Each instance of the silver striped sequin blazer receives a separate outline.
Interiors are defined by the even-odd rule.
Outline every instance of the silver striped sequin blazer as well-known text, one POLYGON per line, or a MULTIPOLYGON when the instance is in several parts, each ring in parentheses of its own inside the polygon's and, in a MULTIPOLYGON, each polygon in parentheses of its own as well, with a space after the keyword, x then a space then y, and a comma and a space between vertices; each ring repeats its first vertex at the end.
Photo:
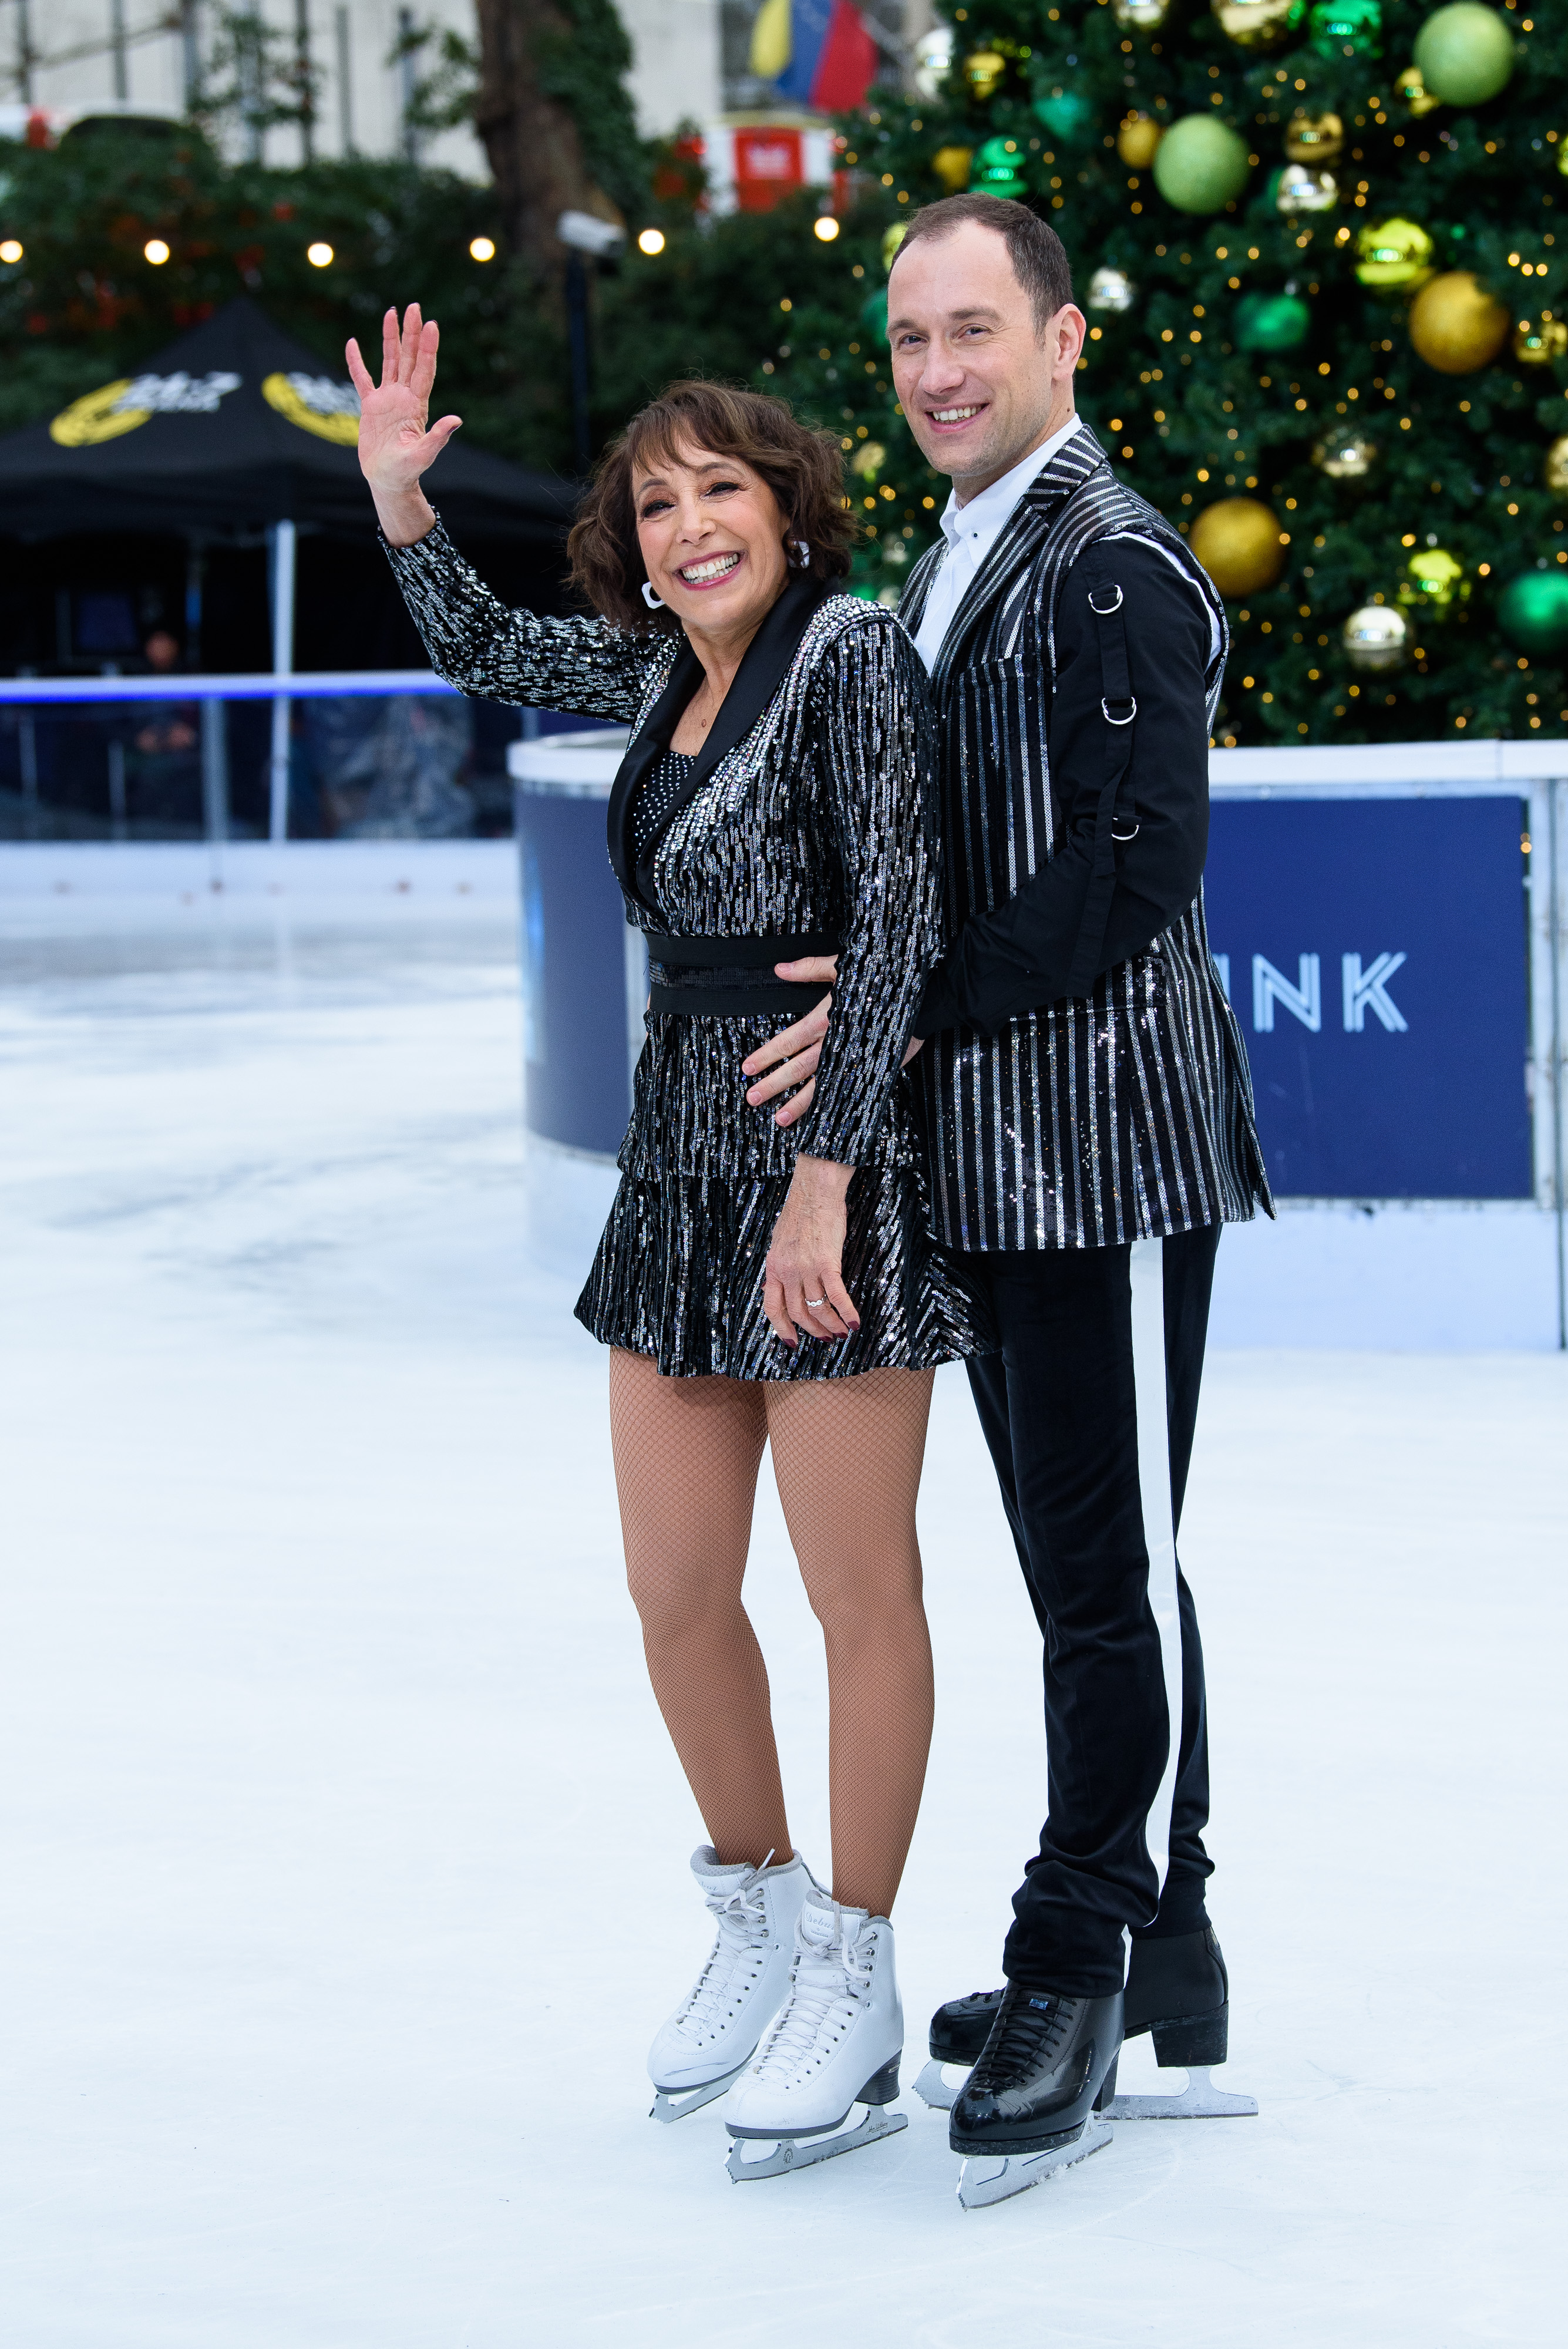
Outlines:
MULTIPOLYGON (((1210 953, 1201 890, 1190 908, 1143 953, 1103 976, 1089 996, 1030 1012, 994 1035, 949 1029, 929 1041, 914 1066, 929 1152, 937 1237, 960 1248, 992 1251, 1112 1245, 1250 1217, 1270 1197, 1256 1134, 1244 1042, 1210 953)), ((1025 492, 959 609, 934 667, 949 922, 954 934, 972 911, 994 909, 1056 853, 1062 817, 1052 787, 1046 742, 1055 666, 1054 620, 1064 575, 1091 542, 1131 534, 1171 549, 1220 622, 1220 650, 1205 678, 1211 730, 1228 645, 1222 604, 1182 539, 1152 507, 1116 480, 1095 436, 1081 426, 1025 492)), ((898 613, 913 636, 942 552, 939 545, 913 572, 898 613)))

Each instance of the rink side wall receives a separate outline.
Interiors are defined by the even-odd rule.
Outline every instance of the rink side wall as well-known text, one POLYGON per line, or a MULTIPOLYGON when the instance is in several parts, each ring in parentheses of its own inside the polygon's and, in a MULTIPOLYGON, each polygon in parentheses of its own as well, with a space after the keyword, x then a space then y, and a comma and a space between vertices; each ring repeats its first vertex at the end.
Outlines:
MULTIPOLYGON (((1423 959, 1472 1020, 1442 1072, 1443 1125, 1474 1145, 1489 1187, 1520 1195, 1457 1197, 1447 1172, 1441 1197, 1290 1194, 1282 1182, 1279 1217, 1231 1231, 1220 1254, 1211 1331, 1215 1345, 1409 1350, 1556 1350, 1564 1344, 1564 1028, 1568 1007, 1568 782, 1562 747, 1480 742, 1212 754, 1216 854, 1210 857, 1210 929, 1272 1115, 1284 1115, 1291 1145, 1270 1155, 1311 1170, 1312 1134, 1290 1127, 1289 1071, 1314 1053, 1328 1081, 1375 1087, 1360 1113, 1372 1133, 1371 1165, 1405 1147, 1410 1121, 1397 1096, 1398 1050, 1421 1050, 1423 959), (1516 945, 1506 917, 1492 986, 1515 988, 1527 1053, 1527 1116, 1514 1133, 1514 1053, 1489 1040, 1487 955, 1458 951, 1439 918, 1459 919, 1472 893, 1470 873, 1424 874, 1399 849, 1399 802, 1444 802, 1432 828, 1490 800, 1494 840, 1518 821, 1523 909, 1516 945), (1251 936, 1217 884, 1272 815, 1226 828, 1231 807, 1321 812, 1320 844, 1346 802, 1355 802, 1355 826, 1327 860, 1318 904, 1340 911, 1375 885, 1377 924, 1311 916, 1251 936), (1426 955, 1407 950, 1428 920, 1440 920, 1426 955), (1373 958, 1400 957, 1380 995, 1373 958)), ((116 926, 173 920, 453 918, 518 904, 520 858, 512 840, 206 844, 0 844, 0 917, 26 926, 51 906, 86 923, 99 904, 116 926)))

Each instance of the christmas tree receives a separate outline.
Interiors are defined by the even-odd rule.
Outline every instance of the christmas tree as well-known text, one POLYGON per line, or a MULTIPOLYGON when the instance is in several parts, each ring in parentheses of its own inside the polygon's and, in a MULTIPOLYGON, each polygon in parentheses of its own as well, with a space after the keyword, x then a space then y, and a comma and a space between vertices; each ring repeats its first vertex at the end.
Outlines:
POLYGON ((1406 0, 1081 0, 1059 6, 985 0, 947 10, 952 41, 925 44, 927 97, 879 100, 845 129, 867 194, 841 240, 846 265, 784 313, 765 375, 805 409, 839 426, 870 530, 867 578, 886 594, 931 533, 949 484, 928 471, 896 409, 887 363, 883 272, 909 209, 967 186, 1023 200, 1054 223, 1065 242, 1091 330, 1077 387, 1080 408, 1127 480, 1182 529, 1226 596, 1235 639, 1216 737, 1225 744, 1532 735, 1568 732, 1568 15, 1406 0))

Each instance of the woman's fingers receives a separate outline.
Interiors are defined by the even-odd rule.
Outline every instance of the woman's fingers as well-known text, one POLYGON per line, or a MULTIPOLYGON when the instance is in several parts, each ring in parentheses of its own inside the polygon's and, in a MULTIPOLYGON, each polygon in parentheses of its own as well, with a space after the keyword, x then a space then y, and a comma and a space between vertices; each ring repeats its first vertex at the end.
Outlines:
POLYGON ((424 326, 417 345, 410 388, 420 401, 427 403, 436 378, 439 344, 439 326, 432 319, 424 326))
POLYGON ((809 1045, 819 1045, 826 1033, 831 1000, 829 996, 797 1021, 771 1038, 753 1051, 742 1063, 742 1074, 755 1075, 800 1052, 809 1045))
POLYGON ((346 347, 346 359, 351 380, 361 402, 374 392, 375 387, 362 358, 357 338, 350 337, 346 347))
POLYGON ((405 309, 399 357, 398 380, 404 388, 411 388, 412 380, 423 325, 421 309, 417 303, 410 303, 405 309))
POLYGON ((787 1129, 805 1115, 810 1108, 815 1096, 815 1074, 801 1084, 800 1089, 774 1114, 775 1126, 787 1129))
POLYGON ((419 470, 422 472, 441 450, 461 425, 462 419, 453 414, 440 419, 425 435, 419 452, 419 470))
POLYGON ((854 1312, 837 1274, 823 1267, 813 1275, 787 1279, 784 1286, 786 1309, 796 1323, 815 1336, 830 1340, 846 1337, 854 1324, 854 1312), (848 1314, 840 1310, 840 1299, 848 1314))
POLYGON ((798 1341, 798 1333, 786 1310, 783 1283, 771 1270, 765 1278, 763 1305, 765 1315, 775 1334, 785 1346, 793 1350, 798 1341))
POLYGON ((397 383, 400 345, 400 333, 396 308, 393 305, 384 315, 382 327, 382 368, 380 388, 385 390, 397 383))
POLYGON ((821 1043, 812 1043, 782 1059, 771 1073, 748 1089, 746 1098, 751 1106, 763 1106, 815 1074, 820 1058, 821 1043))

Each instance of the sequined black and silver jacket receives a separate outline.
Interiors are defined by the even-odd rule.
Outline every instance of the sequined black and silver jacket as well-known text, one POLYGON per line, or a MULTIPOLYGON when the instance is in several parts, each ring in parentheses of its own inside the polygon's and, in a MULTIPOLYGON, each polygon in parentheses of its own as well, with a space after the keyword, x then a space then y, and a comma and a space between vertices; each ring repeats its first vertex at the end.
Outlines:
MULTIPOLYGON (((1227 646, 1222 605, 1183 541, 1154 509, 1116 480, 1093 435, 1081 426, 1026 489, 953 618, 935 665, 948 919, 955 948, 933 981, 916 1024, 929 1040, 914 1067, 929 1149, 937 1237, 961 1249, 1004 1250, 1115 1245, 1248 1217, 1270 1198, 1255 1131, 1245 1046, 1209 950, 1200 877, 1208 825, 1207 751, 1227 646), (1116 896, 1087 992, 1067 987, 1085 898, 1083 806, 1098 796, 1103 721, 1097 649, 1074 679, 1088 726, 1072 726, 1063 636, 1083 626, 1084 590, 1103 577, 1110 603, 1119 562, 1129 587, 1141 563, 1150 614, 1165 600, 1184 606, 1179 689, 1161 691, 1161 648, 1129 631, 1134 688, 1147 704, 1132 726, 1130 782, 1142 836, 1117 862, 1116 896), (1139 858, 1147 869, 1165 864, 1137 905, 1139 858), (1209 655, 1207 614, 1218 621, 1219 652, 1209 655)), ((913 636, 941 549, 916 566, 899 609, 913 636)))
MULTIPOLYGON (((647 859, 633 857, 628 819, 635 790, 663 749, 701 673, 682 636, 633 634, 601 620, 544 618, 503 605, 437 527, 417 544, 388 553, 435 671, 466 693, 500 702, 551 708, 629 724, 633 737, 609 803, 609 848, 632 924, 679 937, 825 935, 839 943, 833 1016, 809 1113, 788 1130, 745 1102, 741 1059, 784 1024, 774 1009, 720 1018, 650 1013, 621 1165, 626 1172, 763 1177, 789 1174, 798 1149, 844 1164, 912 1164, 919 1154, 900 1063, 924 978, 942 949, 934 783, 935 747, 925 675, 903 627, 882 607, 793 579, 754 637, 694 768, 647 859)), ((654 985, 674 975, 650 965, 654 985)))

